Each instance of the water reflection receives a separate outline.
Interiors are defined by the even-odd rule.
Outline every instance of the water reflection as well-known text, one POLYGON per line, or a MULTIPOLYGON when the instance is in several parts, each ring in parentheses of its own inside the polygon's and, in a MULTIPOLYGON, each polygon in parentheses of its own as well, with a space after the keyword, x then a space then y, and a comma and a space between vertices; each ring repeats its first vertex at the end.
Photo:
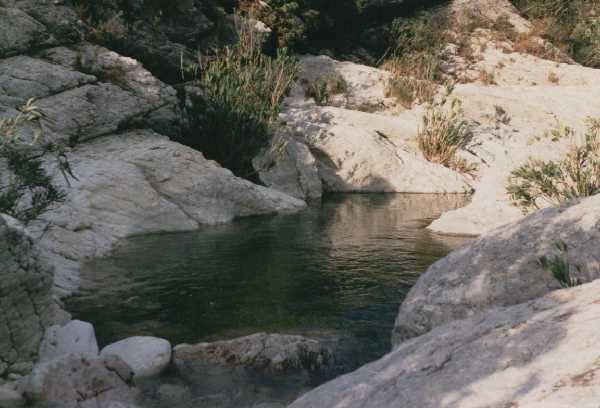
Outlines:
POLYGON ((165 337, 175 343, 227 338, 261 331, 292 332, 339 330, 352 334, 365 349, 359 355, 362 362, 376 358, 388 350, 390 332, 399 303, 421 272, 430 264, 464 242, 465 238, 439 236, 424 229, 430 221, 444 211, 464 205, 464 198, 456 196, 402 195, 350 195, 331 197, 299 214, 252 218, 191 233, 137 237, 127 241, 109 258, 96 260, 85 265, 82 277, 84 283, 80 293, 68 300, 67 306, 76 318, 94 322, 100 343, 104 344, 132 335, 144 334, 165 337))

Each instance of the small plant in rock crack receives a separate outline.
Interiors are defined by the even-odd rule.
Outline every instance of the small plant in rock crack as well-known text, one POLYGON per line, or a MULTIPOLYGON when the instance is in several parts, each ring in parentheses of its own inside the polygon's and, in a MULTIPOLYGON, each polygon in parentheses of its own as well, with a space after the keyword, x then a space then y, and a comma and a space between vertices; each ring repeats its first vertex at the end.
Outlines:
MULTIPOLYGON (((524 213, 549 205, 559 205, 574 198, 591 196, 600 193, 600 119, 589 119, 587 129, 583 143, 573 143, 564 159, 557 161, 546 161, 535 159, 531 159, 525 164, 511 172, 508 184, 507 191, 515 204, 522 209, 524 213)), ((574 138, 574 133, 571 129, 568 136, 574 138)))
POLYGON ((471 125, 464 117, 461 104, 458 99, 453 99, 450 104, 450 108, 446 108, 447 99, 443 97, 441 101, 427 106, 417 136, 418 147, 429 162, 441 164, 447 167, 463 173, 471 173, 476 170, 476 166, 457 156, 458 150, 465 146, 472 133, 471 125))
POLYGON ((328 105, 334 95, 345 94, 348 92, 348 84, 343 76, 335 71, 326 75, 324 78, 320 78, 312 82, 307 81, 303 81, 303 86, 306 98, 313 98, 316 104, 320 106, 328 105))
POLYGON ((581 273, 582 266, 569 264, 568 253, 568 249, 567 244, 563 241, 559 241, 555 243, 556 248, 560 253, 551 257, 543 256, 539 258, 539 262, 542 268, 552 273, 552 274, 559 282, 563 288, 574 287, 582 284, 581 280, 574 276, 573 275, 574 270, 581 273))
POLYGON ((57 154, 59 169, 65 178, 73 177, 66 157, 60 148, 52 145, 40 146, 41 131, 37 131, 31 144, 20 141, 19 132, 23 126, 37 122, 44 116, 31 98, 20 110, 16 116, 0 119, 0 167, 5 167, 8 171, 0 175, 0 213, 7 214, 26 223, 35 219, 54 204, 64 201, 65 193, 53 184, 52 177, 47 174, 43 166, 43 157, 51 151, 57 154))

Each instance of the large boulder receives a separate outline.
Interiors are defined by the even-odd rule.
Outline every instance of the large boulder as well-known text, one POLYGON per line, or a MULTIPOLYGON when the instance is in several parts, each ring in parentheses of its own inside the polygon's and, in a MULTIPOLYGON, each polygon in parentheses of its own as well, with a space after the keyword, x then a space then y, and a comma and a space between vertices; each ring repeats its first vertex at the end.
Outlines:
POLYGON ((461 408, 503 407, 553 408, 574 407, 596 407, 600 390, 600 369, 598 347, 600 340, 600 325, 594 324, 600 317, 600 281, 575 288, 552 293, 538 300, 510 307, 490 310, 487 314, 443 325, 425 335, 405 342, 388 355, 353 372, 323 385, 298 399, 288 408, 361 408, 368 407, 387 408, 408 407, 431 408, 448 407, 461 408))
POLYGON ((32 242, 23 229, 15 220, 0 215, 0 356, 0 378, 12 372, 24 374, 38 355, 38 348, 46 327, 57 321, 66 318, 61 314, 52 296, 52 268, 40 260, 39 255, 32 242))
POLYGON ((159 374, 167 368, 171 361, 171 345, 169 341, 164 339, 146 336, 136 336, 113 343, 103 348, 101 352, 101 356, 118 356, 130 366, 136 378, 145 378, 155 376, 159 374))
POLYGON ((393 343, 397 346, 404 340, 421 334, 451 321, 480 314, 493 307, 514 305, 534 299, 561 287, 551 272, 542 267, 540 257, 563 257, 570 266, 573 278, 585 283, 600 278, 600 256, 597 250, 600 240, 600 194, 571 204, 539 211, 521 221, 502 227, 459 249, 432 265, 411 290, 400 307, 393 334, 393 343), (565 243, 568 249, 567 254, 561 254, 555 245, 565 243))
POLYGON ((94 327, 89 323, 77 320, 73 320, 62 326, 58 325, 53 325, 47 329, 40 347, 38 361, 43 362, 49 361, 67 354, 76 353, 95 357, 99 354, 99 350, 95 334, 94 327))
POLYGON ((25 387, 25 395, 35 406, 44 407, 76 408, 85 407, 111 408, 118 404, 125 404, 116 406, 130 406, 137 403, 140 398, 139 392, 133 384, 133 374, 129 366, 118 357, 114 356, 95 358, 78 354, 68 354, 48 362, 37 364, 34 368, 25 387))
MULTIPOLYGON (((167 138, 147 130, 139 130, 105 137, 79 146, 70 152, 69 159, 73 173, 77 178, 67 182, 56 169, 55 179, 67 193, 66 203, 51 210, 27 227, 38 240, 45 256, 58 266, 55 285, 68 293, 78 286, 78 266, 80 261, 107 254, 119 239, 144 234, 193 230, 204 224, 217 224, 232 221, 235 217, 282 212, 292 212, 304 208, 306 204, 300 200, 236 177, 228 170, 204 158, 200 152, 171 141, 167 138)), ((48 166, 56 166, 53 161, 48 166)))

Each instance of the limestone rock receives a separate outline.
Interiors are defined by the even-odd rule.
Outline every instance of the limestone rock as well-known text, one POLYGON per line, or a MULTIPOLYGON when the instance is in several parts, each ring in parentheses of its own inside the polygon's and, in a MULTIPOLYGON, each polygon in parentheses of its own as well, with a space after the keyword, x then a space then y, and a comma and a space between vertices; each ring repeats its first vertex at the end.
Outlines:
POLYGON ((27 51, 30 47, 44 43, 47 37, 47 33, 45 27, 27 14, 20 10, 15 8, 8 8, 0 7, 0 58, 11 56, 27 51))
POLYGON ((63 326, 53 325, 47 329, 40 347, 38 362, 47 362, 63 355, 74 353, 95 357, 99 354, 99 350, 95 334, 94 327, 89 323, 77 320, 73 320, 63 326))
POLYGON ((261 181, 268 186, 297 198, 304 199, 320 198, 323 192, 323 188, 317 167, 317 161, 306 144, 293 138, 282 136, 273 140, 270 147, 265 152, 254 159, 253 166, 258 171, 261 181))
POLYGON ((179 345, 174 348, 174 361, 177 366, 182 366, 186 364, 214 364, 226 366, 240 366, 270 371, 283 371, 291 369, 302 368, 314 370, 326 366, 331 356, 330 351, 320 345, 319 341, 296 335, 286 335, 260 333, 227 341, 222 341, 211 343, 201 343, 194 345, 179 345))
POLYGON ((23 364, 30 363, 36 358, 40 342, 45 328, 59 318, 58 309, 52 298, 52 268, 40 260, 38 252, 34 247, 32 241, 16 220, 11 220, 11 226, 6 221, 9 217, 0 216, 0 297, 0 377, 16 370, 22 373, 23 364))
POLYGON ((161 373, 169 364, 171 360, 171 345, 168 340, 153 337, 143 336, 138 336, 125 339, 111 344, 103 348, 101 352, 101 356, 118 356, 130 366, 136 378, 145 378, 155 376, 161 373))
POLYGON ((201 406, 217 406, 227 408, 253 408, 262 404, 285 403, 291 402, 314 383, 314 375, 322 375, 331 363, 331 352, 320 341, 300 336, 258 333, 253 335, 232 340, 192 345, 180 345, 175 347, 173 359, 178 372, 194 390, 196 403, 201 406))
POLYGON ((504 407, 549 408, 578 407, 595 407, 598 401, 600 364, 597 345, 600 341, 600 325, 591 324, 600 318, 600 281, 579 287, 552 293, 538 300, 508 308, 490 310, 485 315, 454 322, 438 327, 428 334, 409 340, 381 359, 323 385, 299 398, 288 408, 353 408, 366 407, 389 408, 405 407, 436 408, 445 406, 459 408, 504 407))
POLYGON ((514 305, 534 299, 560 287, 559 282, 538 262, 542 256, 551 257, 560 255, 555 246, 557 242, 564 242, 568 248, 568 261, 571 266, 573 277, 585 283, 600 278, 600 258, 596 249, 600 242, 600 194, 565 206, 541 210, 521 221, 502 227, 459 249, 432 265, 411 290, 400 307, 394 330, 393 341, 396 346, 405 339, 425 333, 433 328, 455 320, 479 314, 493 307, 514 305))
POLYGON ((25 392, 26 396, 34 402, 34 406, 46 407, 51 406, 58 406, 66 408, 79 408, 85 406, 92 406, 100 408, 108 408, 117 404, 123 404, 128 407, 132 404, 136 404, 139 399, 139 393, 132 383, 132 373, 129 367, 120 358, 113 356, 97 358, 76 354, 69 354, 48 362, 36 365, 31 374, 25 392))

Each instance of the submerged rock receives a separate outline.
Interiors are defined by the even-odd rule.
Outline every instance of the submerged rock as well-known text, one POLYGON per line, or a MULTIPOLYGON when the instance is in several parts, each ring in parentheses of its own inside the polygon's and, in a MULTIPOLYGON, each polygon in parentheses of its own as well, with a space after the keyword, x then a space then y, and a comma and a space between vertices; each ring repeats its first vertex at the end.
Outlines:
POLYGON ((175 346, 173 360, 179 373, 192 387, 193 393, 198 396, 195 400, 199 406, 215 406, 231 408, 248 408, 263 404, 278 404, 290 402, 299 395, 311 387, 313 376, 328 368, 332 358, 331 351, 316 340, 296 335, 288 335, 260 333, 232 340, 190 345, 175 346))
POLYGON ((136 379, 139 379, 158 375, 167 368, 171 361, 171 346, 170 342, 164 339, 146 336, 136 336, 113 343, 103 348, 100 354, 104 357, 109 356, 118 356, 130 366, 134 374, 136 379))
POLYGON ((600 256, 597 250, 600 243, 600 194, 567 205, 541 210, 521 221, 502 227, 459 249, 432 265, 411 290, 402 304, 394 327, 393 342, 397 346, 405 339, 423 334, 436 327, 452 321, 480 314, 491 308, 519 304, 539 297, 561 287, 550 271, 544 269, 539 261, 541 257, 553 258, 557 256, 569 266, 572 278, 582 282, 589 282, 600 277, 600 256), (563 255, 557 250, 556 243, 565 243, 569 252, 563 255))
POLYGON ((332 352, 322 346, 318 340, 310 339, 297 335, 290 335, 258 333, 252 335, 235 339, 210 343, 199 343, 195 345, 179 345, 174 348, 174 360, 176 365, 181 366, 187 363, 198 364, 214 364, 235 367, 244 367, 275 372, 301 368, 311 370, 317 370, 327 366, 332 352))
POLYGON ((323 385, 299 398, 288 408, 362 408, 366 407, 389 408, 407 407, 436 408, 447 406, 457 408, 501 407, 552 408, 596 406, 600 389, 600 363, 597 345, 600 341, 600 325, 593 323, 600 319, 600 281, 550 294, 538 300, 510 307, 491 310, 484 315, 454 322, 438 327, 429 333, 405 342, 388 355, 353 372, 323 385))

